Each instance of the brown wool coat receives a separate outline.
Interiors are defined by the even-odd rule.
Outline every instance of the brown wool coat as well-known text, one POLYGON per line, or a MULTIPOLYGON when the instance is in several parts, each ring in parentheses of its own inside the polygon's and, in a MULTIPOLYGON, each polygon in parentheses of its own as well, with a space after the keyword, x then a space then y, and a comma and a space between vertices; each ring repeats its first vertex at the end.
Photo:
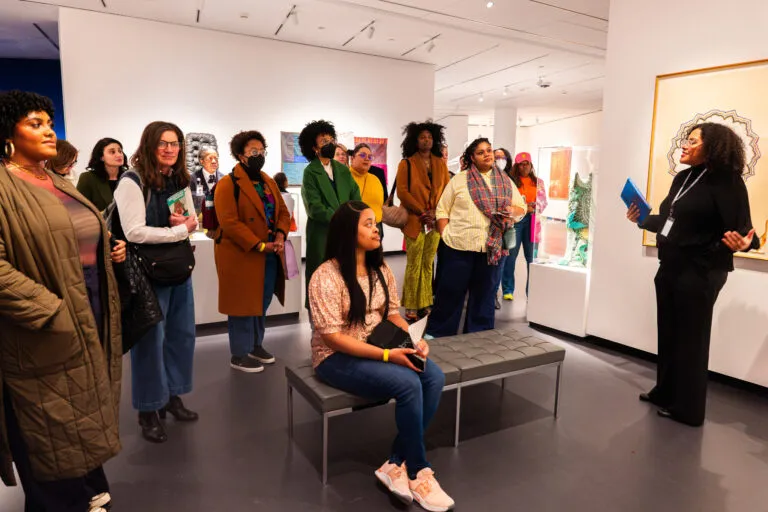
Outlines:
MULTIPOLYGON (((233 181, 229 174, 221 179, 216 187, 214 199, 215 209, 220 225, 219 231, 215 236, 214 252, 219 284, 219 312, 231 316, 260 316, 264 314, 263 299, 265 264, 265 254, 254 249, 262 242, 267 242, 269 233, 263 203, 245 170, 238 164, 233 171, 240 187, 239 200, 235 202, 233 181)), ((262 171, 262 178, 275 199, 275 230, 287 234, 290 230, 290 213, 274 180, 262 171)), ((285 271, 284 255, 278 268, 278 275, 276 279, 275 294, 283 305, 285 292, 285 271)))
MULTIPOLYGON (((102 280, 105 335, 102 347, 86 291, 75 232, 66 208, 54 195, 15 177, 0 163, 0 385, 7 389, 28 451, 33 472, 37 480, 48 481, 79 477, 103 464, 119 452, 118 414, 122 363, 119 298, 111 264, 108 236, 103 221, 100 259, 104 261, 102 280)), ((14 485, 3 405, 3 396, 0 392, 0 476, 7 485, 14 485)), ((67 180, 49 172, 56 187, 79 201, 100 218, 99 213, 67 180)))
POLYGON ((443 191, 451 178, 443 159, 432 154, 431 159, 432 179, 431 183, 426 169, 421 158, 418 153, 408 159, 411 163, 411 174, 409 183, 407 164, 405 160, 401 160, 397 173, 397 195, 400 202, 409 212, 408 222, 402 231, 406 236, 413 239, 417 238, 422 229, 422 225, 419 216, 427 209, 435 209, 443 191))

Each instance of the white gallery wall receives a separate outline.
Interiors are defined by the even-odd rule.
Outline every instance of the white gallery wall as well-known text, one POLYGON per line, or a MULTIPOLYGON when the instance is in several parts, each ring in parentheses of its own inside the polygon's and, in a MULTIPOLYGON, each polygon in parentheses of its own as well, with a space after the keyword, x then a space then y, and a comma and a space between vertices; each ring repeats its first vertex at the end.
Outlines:
MULTIPOLYGON (((691 4, 661 0, 630 1, 611 0, 601 151, 601 170, 597 195, 591 284, 587 330, 590 334, 649 352, 656 352, 656 317, 653 279, 658 266, 654 250, 642 248, 642 233, 625 219, 626 209, 618 197, 627 176, 631 178, 644 190, 647 179, 655 79, 657 75, 768 58, 768 34, 765 24, 768 19, 768 3, 764 0, 734 0, 728 3, 704 1, 691 4)), ((766 386, 768 382, 768 262, 737 260, 737 270, 730 275, 715 308, 710 364, 711 370, 766 386)))
MULTIPOLYGON (((143 128, 151 121, 166 120, 178 124, 184 132, 206 132, 215 134, 220 148, 221 170, 227 174, 235 164, 227 148, 232 135, 242 130, 255 129, 263 133, 269 145, 265 171, 272 175, 280 171, 280 131, 300 131, 308 121, 323 118, 334 122, 338 133, 353 132, 356 136, 389 138, 388 159, 390 185, 400 159, 401 127, 413 120, 423 120, 432 116, 434 99, 434 75, 433 66, 282 42, 97 13, 60 8, 59 23, 63 88, 68 139, 81 150, 82 162, 97 140, 108 135, 122 141, 128 153, 135 151, 143 128)), ((401 232, 386 227, 385 250, 401 250, 401 232)), ((299 200, 301 232, 307 221, 299 200)))

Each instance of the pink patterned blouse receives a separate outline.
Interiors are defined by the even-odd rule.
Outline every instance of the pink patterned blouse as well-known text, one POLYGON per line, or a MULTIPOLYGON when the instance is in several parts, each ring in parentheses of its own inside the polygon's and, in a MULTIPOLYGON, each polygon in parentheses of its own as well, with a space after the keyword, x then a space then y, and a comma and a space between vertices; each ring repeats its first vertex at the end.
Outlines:
MULTIPOLYGON (((335 352, 325 345, 321 336, 340 332, 357 339, 363 344, 372 331, 383 319, 385 312, 385 292, 378 279, 374 277, 374 293, 367 312, 364 325, 350 325, 347 319, 350 303, 350 297, 336 260, 329 260, 318 267, 311 278, 308 291, 310 308, 314 329, 311 343, 313 368, 317 366, 335 352)), ((396 280, 389 266, 385 262, 381 269, 388 286, 390 301, 389 306, 390 314, 399 310, 399 302, 396 280)), ((367 299, 369 296, 369 282, 367 276, 358 276, 358 281, 367 299)))

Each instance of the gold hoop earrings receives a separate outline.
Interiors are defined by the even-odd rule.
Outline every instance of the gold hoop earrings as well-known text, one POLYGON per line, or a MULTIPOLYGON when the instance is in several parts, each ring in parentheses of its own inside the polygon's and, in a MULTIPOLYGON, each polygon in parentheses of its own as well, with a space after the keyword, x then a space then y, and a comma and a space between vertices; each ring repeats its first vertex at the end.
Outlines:
POLYGON ((11 140, 7 140, 5 144, 5 152, 6 158, 11 159, 13 156, 15 152, 15 147, 12 141, 11 140))

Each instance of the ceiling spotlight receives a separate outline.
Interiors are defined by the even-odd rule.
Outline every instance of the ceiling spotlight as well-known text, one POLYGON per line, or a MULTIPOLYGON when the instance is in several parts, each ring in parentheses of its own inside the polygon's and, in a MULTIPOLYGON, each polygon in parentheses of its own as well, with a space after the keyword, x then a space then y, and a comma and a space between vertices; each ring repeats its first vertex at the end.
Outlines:
POLYGON ((492 1, 488 1, 486 5, 487 8, 489 9, 493 7, 494 6, 494 2, 492 1))
POLYGON ((508 96, 509 92, 508 90, 508 86, 505 86, 503 92, 503 96, 508 96))
POLYGON ((480 93, 478 101, 482 103, 483 101, 484 103, 484 97, 483 93, 480 93))
POLYGON ((375 30, 375 26, 372 24, 371 24, 368 30, 368 38, 371 39, 374 37, 375 30))
POLYGON ((434 50, 435 46, 436 46, 434 41, 435 40, 431 41, 429 45, 428 44, 427 52, 430 53, 434 50))

